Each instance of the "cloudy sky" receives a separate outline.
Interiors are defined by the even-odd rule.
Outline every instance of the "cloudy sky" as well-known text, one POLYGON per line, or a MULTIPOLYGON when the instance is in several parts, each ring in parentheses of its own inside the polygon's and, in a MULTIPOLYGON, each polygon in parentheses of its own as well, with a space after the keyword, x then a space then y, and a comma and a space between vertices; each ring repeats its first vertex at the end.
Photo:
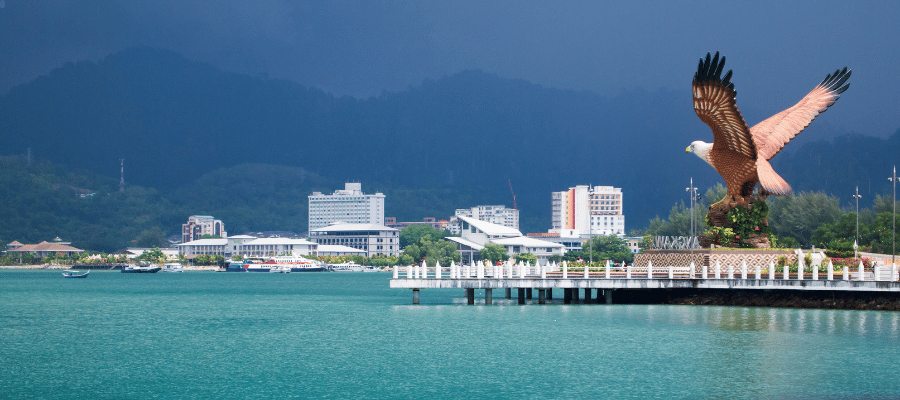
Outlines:
POLYGON ((836 68, 852 67, 851 88, 821 120, 840 130, 884 137, 900 128, 900 103, 894 93, 900 86, 900 30, 897 23, 900 2, 832 1, 640 1, 614 2, 582 1, 316 1, 240 0, 198 1, 0 0, 0 95, 69 61, 95 61, 128 47, 144 45, 168 49, 229 71, 289 79, 339 95, 366 97, 400 90, 467 69, 478 69, 504 77, 522 79, 548 87, 594 91, 611 97, 624 90, 688 90, 698 59, 709 51, 721 51, 727 58, 726 69, 733 69, 738 101, 750 125, 793 104, 836 68))

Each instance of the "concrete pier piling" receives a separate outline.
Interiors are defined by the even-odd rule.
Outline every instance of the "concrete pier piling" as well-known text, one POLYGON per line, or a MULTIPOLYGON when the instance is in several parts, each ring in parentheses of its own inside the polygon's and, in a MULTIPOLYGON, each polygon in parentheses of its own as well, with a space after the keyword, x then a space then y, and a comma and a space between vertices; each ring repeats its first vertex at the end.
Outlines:
POLYGON ((419 295, 420 289, 416 288, 417 289, 412 289, 413 291, 413 305, 419 305, 420 301, 419 295))
POLYGON ((520 306, 525 304, 525 288, 520 288, 518 289, 517 298, 517 302, 520 306))
POLYGON ((488 305, 492 305, 492 290, 491 288, 487 288, 486 290, 485 288, 485 304, 488 305))
POLYGON ((546 290, 544 289, 539 289, 538 292, 538 303, 541 304, 546 304, 546 290))

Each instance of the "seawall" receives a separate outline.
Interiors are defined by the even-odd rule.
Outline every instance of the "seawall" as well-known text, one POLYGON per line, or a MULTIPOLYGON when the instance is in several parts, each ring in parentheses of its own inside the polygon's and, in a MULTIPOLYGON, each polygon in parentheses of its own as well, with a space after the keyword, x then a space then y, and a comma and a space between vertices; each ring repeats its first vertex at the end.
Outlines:
POLYGON ((766 307, 809 308, 900 311, 900 293, 869 292, 824 291, 747 290, 735 289, 675 289, 637 290, 622 289, 614 291, 614 304, 662 304, 685 305, 712 305, 766 307))

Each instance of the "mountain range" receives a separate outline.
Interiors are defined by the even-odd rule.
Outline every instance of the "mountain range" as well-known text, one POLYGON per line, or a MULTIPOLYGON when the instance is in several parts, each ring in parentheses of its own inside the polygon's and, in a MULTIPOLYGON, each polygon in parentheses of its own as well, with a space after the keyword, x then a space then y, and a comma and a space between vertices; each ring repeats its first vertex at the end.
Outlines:
MULTIPOLYGON (((624 91, 610 98, 587 91, 559 90, 471 69, 370 98, 339 97, 296 82, 227 72, 165 50, 144 47, 124 50, 97 61, 69 62, 44 76, 13 88, 0 99, 0 155, 30 154, 52 162, 118 179, 121 158, 125 160, 125 182, 155 189, 194 214, 210 214, 217 209, 240 209, 246 217, 238 226, 260 230, 282 230, 283 226, 260 227, 252 222, 254 210, 291 210, 291 227, 305 226, 306 189, 328 192, 342 188, 343 181, 360 181, 366 193, 386 192, 386 215, 406 220, 451 216, 454 209, 484 204, 516 205, 520 210, 522 232, 546 231, 550 224, 550 193, 581 184, 622 187, 627 230, 642 228, 656 215, 664 216, 675 202, 687 199, 685 190, 691 178, 702 189, 722 180, 711 167, 683 150, 693 140, 712 141, 709 129, 694 115, 688 78, 684 90, 624 91), (242 204, 243 191, 254 191, 256 200, 267 191, 280 191, 279 203, 242 204), (244 183, 238 192, 222 193, 217 189, 238 180, 244 183), (259 178, 260 171, 284 176, 259 178)), ((890 194, 888 177, 900 151, 900 130, 892 135, 846 135, 828 130, 829 124, 815 122, 771 162, 795 191, 823 191, 849 202, 854 186, 859 185, 866 205, 877 194, 890 194)))

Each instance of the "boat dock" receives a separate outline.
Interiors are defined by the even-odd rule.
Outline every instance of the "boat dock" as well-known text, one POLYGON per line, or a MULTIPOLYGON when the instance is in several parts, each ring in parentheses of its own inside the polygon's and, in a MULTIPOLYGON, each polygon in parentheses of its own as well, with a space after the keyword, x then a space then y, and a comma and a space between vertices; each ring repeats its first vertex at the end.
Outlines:
POLYGON ((720 290, 760 290, 900 293, 897 266, 876 266, 868 271, 861 265, 857 268, 843 268, 836 272, 830 263, 827 272, 820 273, 817 268, 798 273, 789 271, 786 267, 779 270, 772 264, 768 268, 748 267, 745 263, 739 266, 695 266, 655 268, 651 265, 640 270, 630 265, 623 270, 614 270, 609 265, 601 271, 578 269, 570 270, 566 264, 559 271, 550 266, 541 267, 516 265, 490 266, 453 266, 449 268, 417 266, 394 267, 390 288, 412 289, 414 305, 419 303, 420 289, 465 289, 468 304, 474 304, 475 290, 483 290, 485 304, 493 304, 493 289, 506 289, 505 297, 510 300, 513 288, 517 290, 519 305, 532 298, 536 289, 539 305, 553 298, 553 289, 562 290, 564 303, 583 302, 613 303, 615 290, 715 289, 720 290))

